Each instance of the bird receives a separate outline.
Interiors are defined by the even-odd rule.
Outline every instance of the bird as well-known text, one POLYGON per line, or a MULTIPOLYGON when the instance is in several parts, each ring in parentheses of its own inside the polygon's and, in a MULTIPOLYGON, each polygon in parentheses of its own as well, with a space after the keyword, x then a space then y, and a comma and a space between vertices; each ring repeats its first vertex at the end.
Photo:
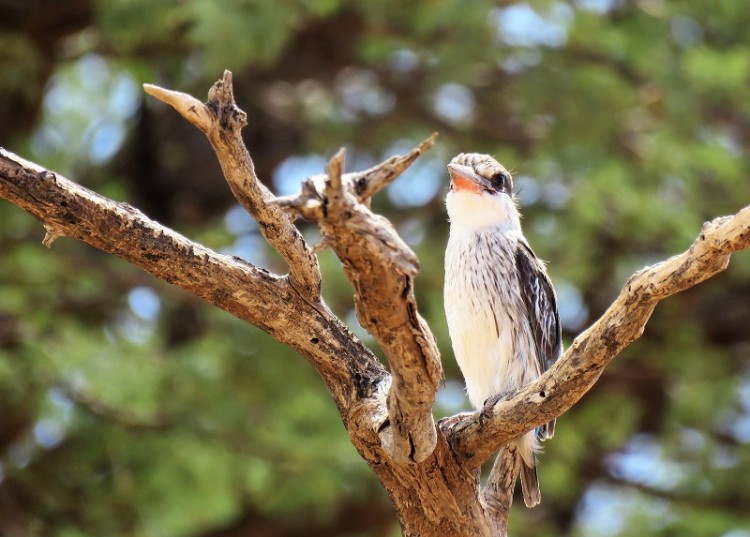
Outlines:
MULTIPOLYGON (((493 156, 474 153, 460 153, 447 164, 451 184, 445 199, 450 229, 445 255, 444 305, 454 355, 465 380, 467 395, 472 405, 484 415, 501 399, 535 380, 557 360, 562 352, 562 339, 556 294, 543 262, 535 255, 521 229, 521 219, 511 174, 493 156)), ((516 441, 516 451, 522 460, 520 476, 524 501, 527 507, 533 507, 541 501, 536 467, 539 442, 554 436, 555 420, 527 433, 516 441)))

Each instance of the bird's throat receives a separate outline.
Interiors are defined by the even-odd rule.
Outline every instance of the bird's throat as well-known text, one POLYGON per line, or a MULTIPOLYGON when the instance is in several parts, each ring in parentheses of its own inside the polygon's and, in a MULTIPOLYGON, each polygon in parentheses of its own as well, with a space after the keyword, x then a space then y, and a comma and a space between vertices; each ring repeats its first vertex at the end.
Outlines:
POLYGON ((510 196, 493 196, 485 192, 476 193, 465 190, 459 190, 453 189, 447 196, 446 203, 451 225, 451 233, 462 232, 474 232, 488 228, 499 228, 504 231, 520 231, 520 218, 517 210, 510 196))

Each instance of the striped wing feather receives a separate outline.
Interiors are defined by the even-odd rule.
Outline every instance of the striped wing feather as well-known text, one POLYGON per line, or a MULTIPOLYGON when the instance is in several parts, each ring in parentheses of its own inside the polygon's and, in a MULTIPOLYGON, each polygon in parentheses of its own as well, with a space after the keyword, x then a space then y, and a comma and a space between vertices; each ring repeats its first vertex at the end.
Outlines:
MULTIPOLYGON (((516 254, 516 264, 522 289, 522 295, 526 306, 528 318, 533 334, 539 365, 539 370, 543 373, 552 366, 562 353, 562 340, 560 323, 555 292, 542 263, 536 256, 530 247, 524 242, 519 242, 516 254)), ((555 420, 540 426, 537 433, 539 438, 543 440, 550 438, 554 435, 555 420)))

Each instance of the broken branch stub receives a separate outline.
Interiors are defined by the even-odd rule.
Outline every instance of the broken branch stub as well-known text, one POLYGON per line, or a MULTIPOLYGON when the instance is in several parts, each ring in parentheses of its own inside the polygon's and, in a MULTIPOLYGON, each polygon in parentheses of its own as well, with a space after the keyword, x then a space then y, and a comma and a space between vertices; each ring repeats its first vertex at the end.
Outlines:
POLYGON ((368 199, 394 181, 424 153, 433 146, 439 134, 435 132, 408 153, 404 155, 394 156, 367 170, 353 173, 348 177, 359 200, 364 203, 368 199))
MULTIPOLYGON (((406 154, 391 157, 366 170, 341 174, 341 189, 353 194, 359 202, 369 208, 369 199, 394 181, 415 162, 417 158, 433 146, 438 134, 434 133, 406 154)), ((328 203, 325 195, 326 183, 330 178, 326 175, 320 174, 306 178, 301 185, 301 190, 298 194, 274 198, 269 202, 296 214, 309 221, 318 221, 325 217, 328 203)))

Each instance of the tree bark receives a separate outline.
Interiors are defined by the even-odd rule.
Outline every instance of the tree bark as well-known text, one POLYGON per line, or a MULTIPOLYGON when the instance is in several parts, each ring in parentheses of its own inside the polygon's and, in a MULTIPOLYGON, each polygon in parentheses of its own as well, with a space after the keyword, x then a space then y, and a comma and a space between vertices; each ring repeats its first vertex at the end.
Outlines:
POLYGON ((303 180, 300 194, 277 199, 256 178, 252 160, 239 135, 247 117, 234 103, 229 71, 211 89, 205 105, 189 95, 147 85, 144 90, 170 105, 208 136, 233 193, 258 223, 265 238, 289 264, 289 275, 273 275, 238 258, 220 255, 151 220, 128 204, 114 202, 4 150, 0 150, 0 196, 36 216, 48 231, 43 242, 48 247, 60 236, 69 236, 116 255, 262 329, 306 358, 323 377, 355 447, 382 481, 400 518, 404 535, 430 537, 505 535, 517 470, 509 441, 565 412, 591 388, 611 359, 639 336, 658 301, 690 287, 725 269, 731 253, 750 246, 750 207, 707 223, 689 250, 662 263, 641 270, 629 279, 618 298, 598 321, 578 337, 558 362, 542 377, 494 406, 488 418, 480 419, 478 412, 461 415, 436 426, 431 409, 442 373, 439 352, 429 328, 419 314, 413 288, 419 261, 386 219, 370 211, 370 198, 395 178, 434 143, 434 135, 405 156, 392 158, 363 172, 345 173, 343 150, 331 159, 326 174, 303 180), (390 366, 390 373, 327 307, 320 297, 320 273, 315 253, 293 224, 296 214, 318 223, 325 245, 335 250, 354 289, 358 319, 383 349, 390 366), (484 489, 479 478, 480 466, 496 452, 502 452, 484 489))

